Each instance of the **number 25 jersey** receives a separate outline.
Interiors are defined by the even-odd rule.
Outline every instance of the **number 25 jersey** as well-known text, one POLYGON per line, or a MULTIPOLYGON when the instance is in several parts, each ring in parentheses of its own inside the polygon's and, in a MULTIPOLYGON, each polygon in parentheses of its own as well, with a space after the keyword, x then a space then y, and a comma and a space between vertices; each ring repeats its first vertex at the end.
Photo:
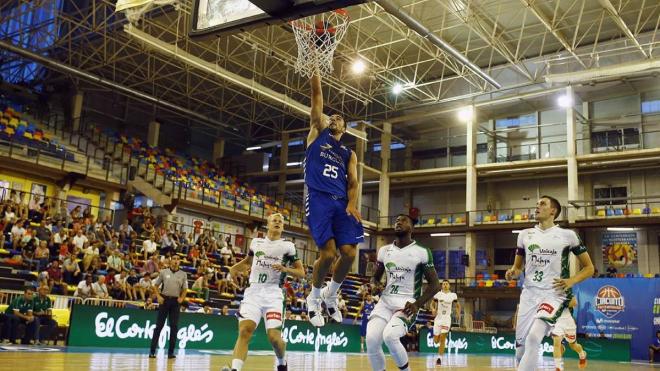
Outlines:
POLYGON ((348 164, 351 157, 352 151, 331 135, 330 130, 327 128, 320 132, 318 136, 306 149, 306 154, 303 165, 305 183, 309 189, 330 194, 345 199, 347 198, 347 184, 348 164))
POLYGON ((553 281, 560 278, 564 279, 570 277, 569 266, 569 252, 578 255, 586 252, 586 248, 582 243, 574 231, 560 228, 556 225, 543 231, 538 225, 533 228, 524 229, 518 236, 517 248, 517 255, 525 256, 525 273, 524 288, 531 287, 553 290, 553 281))

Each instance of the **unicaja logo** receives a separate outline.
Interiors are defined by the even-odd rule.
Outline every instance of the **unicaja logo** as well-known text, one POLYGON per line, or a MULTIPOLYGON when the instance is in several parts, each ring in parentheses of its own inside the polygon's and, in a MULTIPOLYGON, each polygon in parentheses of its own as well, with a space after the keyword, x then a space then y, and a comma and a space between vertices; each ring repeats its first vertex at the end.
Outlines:
POLYGON ((530 244, 532 245, 528 246, 528 249, 530 253, 531 253, 535 252, 533 251, 540 248, 540 246, 536 244, 530 244))
POLYGON ((625 310, 625 299, 617 288, 613 286, 607 285, 600 288, 597 293, 595 299, 595 305, 596 309, 608 318, 612 318, 621 312, 625 310))
POLYGON ((257 251, 255 254, 256 257, 259 258, 260 258, 260 257, 265 255, 265 252, 261 251, 257 251))

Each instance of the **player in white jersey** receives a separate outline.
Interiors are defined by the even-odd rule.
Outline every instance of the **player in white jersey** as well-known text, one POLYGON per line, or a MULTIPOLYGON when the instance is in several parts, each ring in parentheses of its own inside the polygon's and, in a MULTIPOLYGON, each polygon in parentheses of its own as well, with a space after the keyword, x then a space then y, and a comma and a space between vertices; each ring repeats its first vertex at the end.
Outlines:
POLYGON ((456 307, 457 319, 460 324, 460 318, 461 308, 456 293, 450 291, 450 282, 446 279, 442 281, 442 288, 433 298, 432 308, 437 312, 434 321, 433 330, 434 342, 439 344, 438 352, 439 356, 436 362, 436 365, 441 365, 441 359, 445 349, 445 342, 451 327, 451 317, 453 303, 456 307))
POLYGON ((569 303, 569 307, 565 309, 557 320, 552 329, 551 333, 553 340, 553 355, 555 363, 555 371, 563 371, 563 354, 565 349, 561 342, 565 339, 571 349, 577 353, 579 358, 578 368, 582 369, 586 367, 587 362, 586 353, 581 345, 577 342, 576 335, 576 324, 571 312, 573 308, 577 306, 577 302, 574 296, 569 303))
POLYGON ((247 356, 248 344, 253 333, 263 317, 268 338, 273 347, 277 358, 277 371, 287 371, 285 356, 285 344, 281 336, 281 328, 283 324, 285 300, 282 287, 287 274, 298 277, 304 277, 305 273, 303 265, 297 256, 295 246, 292 242, 281 239, 284 225, 284 220, 282 214, 276 213, 269 216, 267 238, 254 238, 251 242, 248 254, 245 259, 231 267, 229 271, 231 277, 236 277, 238 272, 250 269, 249 286, 246 290, 238 312, 239 322, 239 335, 234 348, 231 370, 240 371, 247 356), (293 267, 286 267, 287 263, 293 267))
POLYGON ((379 249, 377 255, 377 268, 373 278, 373 285, 379 285, 384 274, 386 275, 386 285, 378 302, 370 315, 366 333, 367 353, 369 360, 374 371, 385 371, 385 357, 381 344, 385 342, 396 365, 399 369, 409 371, 407 351, 399 340, 415 322, 418 310, 440 290, 440 284, 433 263, 432 255, 430 250, 417 244, 411 237, 414 222, 408 215, 398 215, 394 227, 396 238, 394 242, 379 249), (422 294, 422 277, 426 278, 428 286, 422 294))
POLYGON ((543 338, 568 305, 572 297, 572 287, 593 275, 593 265, 584 245, 573 231, 561 228, 553 222, 561 213, 561 206, 555 198, 548 196, 543 196, 537 201, 535 214, 538 224, 533 228, 525 229, 519 234, 514 264, 506 273, 506 280, 516 278, 521 274, 524 259, 525 275, 516 324, 516 358, 519 362, 518 371, 536 371, 539 347, 543 338), (577 256, 582 268, 575 276, 570 276, 568 260, 571 252, 577 256))

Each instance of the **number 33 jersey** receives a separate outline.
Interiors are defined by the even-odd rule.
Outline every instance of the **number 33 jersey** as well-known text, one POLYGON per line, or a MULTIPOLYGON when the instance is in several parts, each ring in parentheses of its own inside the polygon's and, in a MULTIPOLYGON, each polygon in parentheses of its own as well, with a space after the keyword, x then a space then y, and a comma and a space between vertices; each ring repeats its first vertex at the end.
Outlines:
POLYGON ((278 264, 285 266, 292 264, 298 259, 295 246, 292 242, 281 239, 272 241, 267 238, 254 238, 251 242, 249 249, 248 255, 253 257, 251 271, 249 278, 250 287, 282 286, 286 277, 286 273, 279 272, 273 268, 273 265, 278 264))
POLYGON ((586 252, 586 248, 574 231, 560 228, 556 225, 543 231, 538 225, 533 228, 524 229, 518 236, 516 254, 525 257, 525 273, 524 288, 533 287, 552 290, 554 279, 564 279, 570 277, 569 264, 569 256, 571 252, 577 256, 586 252))
POLYGON ((430 250, 412 241, 412 243, 404 247, 400 248, 393 244, 385 245, 378 250, 377 261, 383 264, 385 268, 386 286, 382 293, 382 297, 402 298, 412 298, 417 299, 421 294, 424 269, 428 267, 433 268, 433 258, 430 250))
POLYGON ((318 136, 312 143, 308 145, 303 165, 305 183, 310 189, 346 199, 348 198, 347 194, 348 182, 347 178, 348 172, 348 165, 352 155, 352 151, 331 135, 330 130, 327 128, 320 132, 318 136))

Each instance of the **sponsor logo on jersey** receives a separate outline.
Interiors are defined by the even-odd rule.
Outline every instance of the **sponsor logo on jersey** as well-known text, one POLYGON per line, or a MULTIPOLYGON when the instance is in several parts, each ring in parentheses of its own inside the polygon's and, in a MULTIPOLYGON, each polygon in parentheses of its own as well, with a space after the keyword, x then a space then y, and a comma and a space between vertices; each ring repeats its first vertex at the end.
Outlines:
POLYGON ((332 149, 332 145, 327 143, 325 144, 320 145, 320 148, 324 150, 327 150, 332 149))
POLYGON ((266 253, 262 251, 258 251, 255 253, 255 257, 259 258, 266 255, 266 253))
POLYGON ((546 303, 542 303, 539 307, 538 312, 544 311, 550 314, 552 314, 554 310, 554 307, 550 304, 546 303))
POLYGON ((613 286, 607 285, 600 288, 597 293, 595 299, 595 305, 596 309, 608 318, 612 318, 621 312, 625 310, 625 299, 619 290, 613 286))
POLYGON ((406 276, 406 273, 411 273, 412 269, 405 267, 399 267, 393 262, 388 262, 385 266, 388 272, 388 279, 392 282, 399 282, 405 280, 406 276))
POLYGON ((540 249, 540 246, 536 244, 532 244, 528 246, 528 249, 530 253, 534 253, 534 250, 539 249, 540 249))

